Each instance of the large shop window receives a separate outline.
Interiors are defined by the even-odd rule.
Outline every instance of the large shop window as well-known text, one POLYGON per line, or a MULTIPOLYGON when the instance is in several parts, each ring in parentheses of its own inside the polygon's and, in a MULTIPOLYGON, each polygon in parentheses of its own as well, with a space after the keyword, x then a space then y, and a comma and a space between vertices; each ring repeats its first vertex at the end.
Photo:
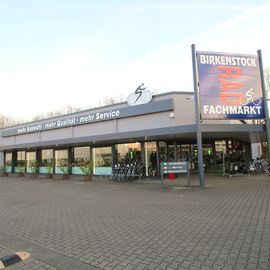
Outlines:
POLYGON ((55 173, 58 174, 67 174, 68 172, 69 165, 68 154, 68 150, 66 149, 62 150, 55 150, 55 173))
POLYGON ((189 144, 177 144, 177 151, 176 149, 177 153, 177 161, 189 161, 191 156, 191 145, 189 144))
POLYGON ((117 144, 116 147, 116 163, 127 163, 135 161, 141 161, 141 144, 137 142, 135 143, 117 144))
POLYGON ((36 173, 36 168, 37 164, 36 157, 36 152, 32 151, 34 152, 27 152, 26 155, 26 171, 29 173, 36 173))
POLYGON ((53 149, 43 149, 41 153, 41 163, 39 168, 39 172, 42 173, 53 173, 54 162, 53 153, 53 149))
POLYGON ((227 151, 226 142, 225 140, 220 140, 222 141, 215 141, 215 148, 216 160, 216 164, 220 164, 223 165, 224 159, 224 158, 226 155, 227 151))
POLYGON ((17 154, 15 169, 15 172, 20 173, 24 173, 26 170, 26 152, 24 151, 18 151, 17 154))
POLYGON ((6 172, 10 172, 11 174, 12 170, 12 154, 11 152, 7 152, 6 154, 5 152, 5 166, 6 172))
POLYGON ((107 175, 112 174, 112 148, 110 147, 100 147, 96 148, 93 148, 93 156, 94 170, 94 174, 97 175, 107 175))
POLYGON ((164 162, 168 161, 167 158, 167 143, 163 141, 160 141, 159 144, 159 148, 160 162, 164 162))
POLYGON ((84 146, 86 147, 74 147, 73 150, 73 159, 72 170, 72 174, 82 175, 84 174, 80 168, 80 166, 82 166, 85 161, 89 161, 90 159, 90 147, 88 146, 84 146))

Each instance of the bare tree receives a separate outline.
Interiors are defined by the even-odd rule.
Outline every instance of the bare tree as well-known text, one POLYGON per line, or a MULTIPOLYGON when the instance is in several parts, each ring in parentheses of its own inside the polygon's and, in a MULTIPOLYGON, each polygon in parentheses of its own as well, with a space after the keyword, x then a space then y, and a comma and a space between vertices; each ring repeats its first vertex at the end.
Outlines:
POLYGON ((0 128, 4 128, 6 125, 6 120, 4 115, 0 115, 0 128))
POLYGON ((68 104, 61 107, 57 110, 49 112, 42 114, 37 115, 31 118, 31 121, 35 121, 42 120, 48 118, 62 115, 67 114, 68 114, 82 110, 82 108, 75 107, 71 105, 68 104))
POLYGON ((14 117, 2 114, 0 114, 0 128, 4 128, 6 127, 15 125, 20 124, 25 122, 25 120, 23 119, 21 119, 14 117))
POLYGON ((73 106, 69 104, 68 105, 62 106, 60 109, 60 113, 63 114, 68 114, 76 112, 82 110, 82 108, 73 106))
POLYGON ((98 104, 99 106, 110 105, 126 101, 126 100, 123 95, 124 94, 120 94, 117 96, 110 96, 106 98, 102 101, 101 100, 98 104))
MULTIPOLYGON (((86 108, 76 107, 69 104, 67 104, 54 111, 49 112, 36 115, 30 118, 30 121, 37 121, 52 117, 54 117, 75 112, 86 109, 90 109, 92 107, 86 108)), ((29 121, 24 120, 13 117, 0 114, 0 128, 2 128, 18 124, 24 123, 29 121)), ((102 101, 98 101, 98 106, 103 106, 112 105, 118 103, 124 102, 127 100, 122 93, 117 96, 109 96, 102 101)), ((157 89, 151 89, 152 94, 157 94, 161 91, 157 89)))

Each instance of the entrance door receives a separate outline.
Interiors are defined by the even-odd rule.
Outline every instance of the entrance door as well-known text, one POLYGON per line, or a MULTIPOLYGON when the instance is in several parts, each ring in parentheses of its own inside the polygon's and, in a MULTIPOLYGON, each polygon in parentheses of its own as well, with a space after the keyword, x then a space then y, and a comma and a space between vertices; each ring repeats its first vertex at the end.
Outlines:
POLYGON ((146 176, 157 176, 157 171, 158 173, 157 166, 157 147, 156 142, 145 142, 145 166, 147 170, 146 171, 146 176))

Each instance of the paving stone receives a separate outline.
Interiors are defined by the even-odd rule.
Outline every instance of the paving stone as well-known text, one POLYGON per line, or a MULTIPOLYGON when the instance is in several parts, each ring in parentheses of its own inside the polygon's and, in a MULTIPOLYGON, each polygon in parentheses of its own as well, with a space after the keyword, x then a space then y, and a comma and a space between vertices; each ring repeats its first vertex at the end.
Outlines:
POLYGON ((269 176, 236 177, 231 179, 211 176, 206 177, 206 188, 202 189, 195 188, 173 191, 169 188, 161 193, 158 180, 145 180, 140 183, 136 182, 118 184, 102 181, 84 182, 37 179, 0 178, 0 254, 16 251, 20 248, 31 250, 33 253, 30 259, 20 264, 20 268, 13 267, 8 269, 39 269, 66 269, 87 270, 158 269, 223 269, 270 269, 269 255, 270 247, 270 183, 269 176))
POLYGON ((225 265, 223 268, 223 270, 235 270, 235 269, 234 265, 225 265))

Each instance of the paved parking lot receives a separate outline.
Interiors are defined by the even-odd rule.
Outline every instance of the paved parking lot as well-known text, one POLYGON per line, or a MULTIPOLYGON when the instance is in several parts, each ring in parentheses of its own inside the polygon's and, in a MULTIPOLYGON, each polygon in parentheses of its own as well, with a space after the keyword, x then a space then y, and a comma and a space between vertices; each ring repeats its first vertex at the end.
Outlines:
POLYGON ((189 269, 193 270, 204 269, 270 269, 270 176, 235 177, 231 178, 207 176, 205 190, 197 187, 187 188, 178 187, 165 183, 167 189, 162 191, 157 181, 146 181, 131 183, 113 183, 103 180, 87 182, 64 180, 31 179, 15 177, 0 177, 0 256, 20 250, 31 252, 31 258, 7 269, 42 269, 46 270, 65 269, 94 269, 150 269, 189 269))

